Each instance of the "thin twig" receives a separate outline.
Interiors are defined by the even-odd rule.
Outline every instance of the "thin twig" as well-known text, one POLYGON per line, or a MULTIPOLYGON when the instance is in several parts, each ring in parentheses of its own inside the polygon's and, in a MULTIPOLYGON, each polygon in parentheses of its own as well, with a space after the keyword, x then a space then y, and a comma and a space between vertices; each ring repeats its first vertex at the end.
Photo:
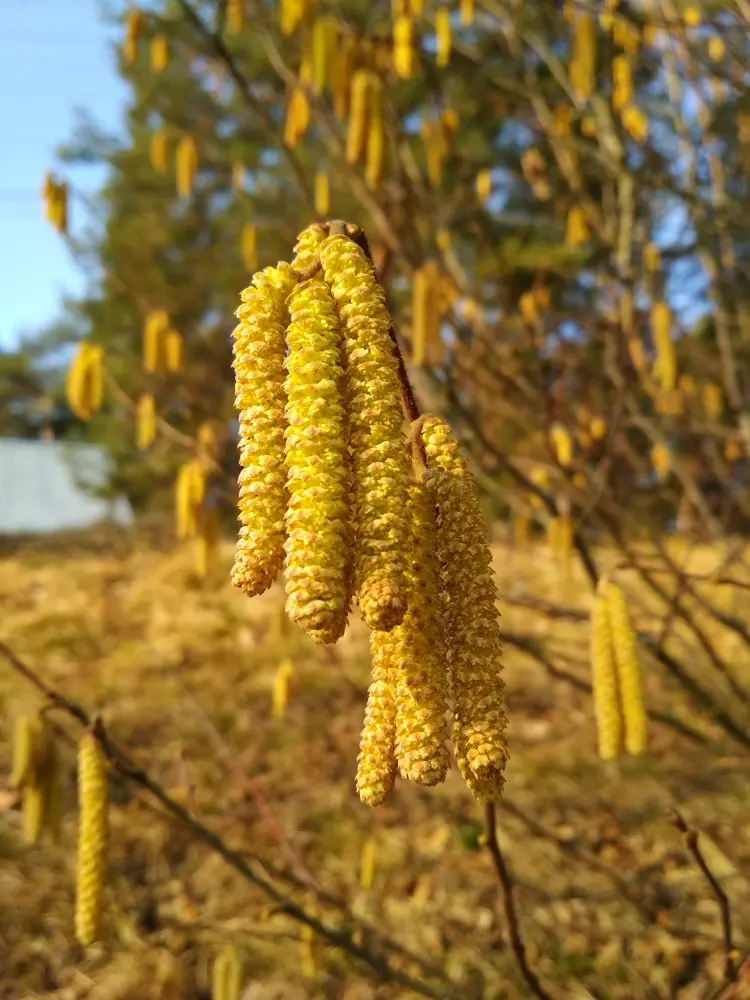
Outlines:
POLYGON ((687 849, 707 882, 717 903, 720 912, 722 932, 724 957, 724 968, 723 972, 725 981, 730 982, 736 977, 738 955, 733 942, 731 905, 728 896, 709 867, 700 848, 698 831, 688 826, 682 815, 675 808, 669 817, 675 826, 683 835, 687 849))
POLYGON ((539 1000, 552 1000, 551 996, 543 987, 540 981, 528 964, 525 945, 521 936, 515 905, 513 881, 497 839, 497 821, 495 805, 490 803, 485 806, 485 833, 487 845, 501 885, 505 916, 512 949, 521 975, 534 996, 539 1000))

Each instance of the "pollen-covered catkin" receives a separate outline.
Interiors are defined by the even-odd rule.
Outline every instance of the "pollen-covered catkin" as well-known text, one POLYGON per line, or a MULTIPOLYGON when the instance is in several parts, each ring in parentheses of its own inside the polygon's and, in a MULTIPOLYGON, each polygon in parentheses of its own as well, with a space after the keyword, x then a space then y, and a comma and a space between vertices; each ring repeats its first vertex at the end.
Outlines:
POLYGON ((349 420, 354 479, 354 581, 361 617, 370 628, 389 630, 401 621, 406 610, 406 566, 410 535, 408 504, 409 462, 404 440, 398 367, 390 335, 390 320, 383 291, 375 277, 373 266, 359 246, 343 235, 328 236, 319 247, 325 279, 329 283, 344 327, 345 391, 349 420))
POLYGON ((507 757, 504 686, 501 676, 501 640, 489 537, 473 480, 459 452, 458 444, 447 423, 437 417, 425 417, 422 424, 421 434, 430 469, 424 481, 435 500, 438 512, 437 550, 443 573, 443 585, 447 596, 446 631, 450 660, 454 714, 454 746, 459 767, 473 794, 483 801, 491 801, 501 796, 507 757))
POLYGON ((618 684, 611 621, 604 585, 599 585, 592 612, 591 657, 593 696, 598 738, 598 749, 600 757, 604 760, 613 760, 619 756, 622 736, 622 723, 619 706, 618 684))
POLYGON ((287 533, 285 571, 288 614, 318 642, 333 643, 344 633, 349 604, 349 567, 350 535, 348 501, 349 471, 345 415, 342 394, 341 326, 329 288, 319 276, 294 287, 288 301, 290 320, 287 332, 288 354, 286 360, 286 463, 289 500, 285 520, 287 533))
POLYGON ((239 519, 241 524, 232 573, 232 582, 249 596, 263 593, 275 580, 284 559, 284 518, 287 504, 286 477, 284 461, 284 436, 286 395, 284 389, 285 328, 288 320, 287 299, 295 284, 295 274, 287 263, 256 273, 250 286, 241 293, 242 302, 236 314, 240 322, 234 331, 235 404, 240 413, 240 434, 239 519))
POLYGON ((108 841, 108 778, 106 761, 98 740, 92 732, 87 732, 80 740, 78 752, 79 822, 75 922, 76 940, 85 947, 96 941, 99 934, 105 888, 108 841))
POLYGON ((319 258, 320 245, 325 237, 325 232, 320 224, 313 224, 304 230, 298 235, 291 267, 301 272, 307 271, 319 258))
POLYGON ((632 755, 639 755, 645 751, 647 737, 647 721, 641 681, 641 670, 638 656, 637 637, 632 624, 625 596, 621 588, 613 582, 608 582, 603 589, 608 610, 624 727, 624 741, 627 752, 632 755))
POLYGON ((449 734, 447 718, 449 683, 448 657, 443 628, 444 598, 436 552, 436 514, 433 500, 422 482, 414 482, 409 489, 413 531, 407 612, 402 623, 388 633, 371 632, 371 640, 388 643, 392 646, 391 660, 396 670, 396 753, 401 777, 429 786, 444 780, 449 764, 447 745, 449 734))
MULTIPOLYGON (((376 642, 371 643, 372 657, 372 679, 369 687, 364 724, 361 737, 356 780, 357 793, 365 805, 376 806, 383 802, 392 788, 396 776, 395 731, 396 710, 395 697, 395 667, 390 655, 391 649, 376 642)), ((371 633, 371 640, 378 640, 380 633, 371 633)))
POLYGON ((212 973, 212 1000, 239 1000, 242 975, 242 962, 236 948, 232 945, 226 945, 219 953, 214 962, 212 973))

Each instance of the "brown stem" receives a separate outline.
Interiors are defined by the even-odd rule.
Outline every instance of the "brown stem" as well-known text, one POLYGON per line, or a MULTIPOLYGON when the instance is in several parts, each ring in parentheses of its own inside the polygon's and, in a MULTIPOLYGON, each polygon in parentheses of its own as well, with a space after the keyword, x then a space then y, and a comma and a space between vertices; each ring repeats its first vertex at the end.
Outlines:
POLYGON ((490 802, 485 808, 485 834, 488 848, 501 885, 505 916, 512 949, 520 972, 525 982, 537 1000, 553 1000, 543 987, 540 981, 528 963, 525 946, 521 935, 515 906, 513 881, 497 839, 497 821, 495 805, 490 802))
POLYGON ((724 968, 723 972, 725 981, 730 982, 736 977, 738 955, 733 942, 731 905, 727 895, 717 879, 711 871, 702 853, 698 840, 698 832, 687 824, 682 815, 675 809, 672 813, 670 818, 677 829, 682 833, 687 849, 710 887, 719 908, 721 921, 724 956, 724 968))

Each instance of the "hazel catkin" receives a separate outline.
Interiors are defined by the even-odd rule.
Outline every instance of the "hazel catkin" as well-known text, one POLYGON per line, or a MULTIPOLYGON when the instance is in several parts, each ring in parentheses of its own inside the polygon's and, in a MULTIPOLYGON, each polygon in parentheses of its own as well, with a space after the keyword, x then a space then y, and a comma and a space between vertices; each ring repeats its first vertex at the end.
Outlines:
POLYGON ((241 524, 232 573, 232 582, 249 596, 263 593, 274 581, 283 563, 285 534, 284 519, 287 504, 286 477, 284 459, 284 436, 286 395, 284 385, 285 328, 288 320, 287 299, 295 284, 295 274, 287 263, 281 263, 256 274, 250 286, 241 293, 242 302, 236 313, 239 323, 234 332, 235 403, 240 412, 240 434, 239 519, 241 524))
POLYGON ((395 746, 396 731, 395 668, 389 647, 376 642, 372 647, 372 677, 368 692, 364 723, 361 737, 356 780, 356 789, 361 800, 365 805, 376 806, 383 802, 392 788, 397 770, 395 746))
POLYGON ((286 360, 286 463, 289 500, 285 518, 287 535, 285 571, 288 614, 318 642, 335 642, 344 632, 349 603, 349 567, 350 535, 348 501, 349 474, 345 417, 341 388, 341 328, 329 288, 319 276, 295 286, 288 300, 290 320, 287 332, 288 354, 286 360))
POLYGON ((611 622, 604 584, 600 583, 592 611, 591 656, 593 698, 597 729, 599 755, 604 760, 613 760, 619 756, 622 736, 622 722, 620 714, 617 675, 611 622))
POLYGON ((106 761, 97 737, 92 732, 88 732, 80 740, 78 754, 79 806, 79 825, 76 892, 75 927, 76 939, 85 948, 96 941, 99 935, 105 886, 108 843, 108 778, 106 761))
POLYGON ((637 636, 632 624, 625 595, 618 585, 610 581, 604 586, 603 591, 608 610, 621 704, 625 748, 630 755, 640 755, 646 749, 647 721, 642 688, 637 636))
POLYGON ((472 477, 460 455, 458 444, 446 422, 436 417, 424 417, 420 432, 430 466, 425 481, 435 500, 438 513, 437 549, 443 573, 443 585, 447 594, 446 631, 450 659, 454 716, 454 747, 459 767, 473 794, 482 801, 491 801, 501 796, 507 757, 504 686, 501 676, 501 642, 489 537, 472 477))
POLYGON ((344 235, 332 235, 323 240, 319 251, 325 279, 330 286, 342 322, 345 365, 345 390, 353 465, 354 579, 360 614, 370 628, 388 630, 402 621, 406 608, 406 563, 410 537, 408 507, 409 464, 404 440, 398 367, 390 335, 390 320, 383 291, 375 277, 373 266, 360 247, 344 235))

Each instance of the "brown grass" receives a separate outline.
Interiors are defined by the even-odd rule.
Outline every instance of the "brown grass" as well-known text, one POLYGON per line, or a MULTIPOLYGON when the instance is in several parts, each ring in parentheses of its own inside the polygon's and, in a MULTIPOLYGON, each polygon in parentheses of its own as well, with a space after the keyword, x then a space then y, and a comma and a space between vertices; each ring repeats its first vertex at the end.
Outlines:
MULTIPOLYGON (((316 648, 292 625, 279 634, 280 589, 250 601, 227 585, 232 546, 223 544, 211 579, 202 587, 192 579, 189 550, 165 554, 144 546, 119 557, 81 551, 14 553, 0 564, 0 637, 52 684, 102 717, 111 736, 200 819, 237 847, 302 880, 310 873, 319 889, 462 981, 453 997, 526 997, 509 950, 490 859, 479 843, 481 811, 468 797, 455 769, 437 790, 398 783, 391 801, 374 812, 359 804, 352 785, 369 666, 365 631, 356 623, 335 648, 316 648), (295 663, 286 718, 271 717, 272 686, 277 664, 288 655, 295 663), (359 884, 360 852, 370 836, 378 845, 374 886, 364 890, 359 884)), ((675 714, 706 736, 703 746, 652 723, 649 755, 608 768, 596 758, 591 700, 518 647, 530 643, 558 668, 587 680, 588 625, 572 613, 589 611, 590 593, 582 577, 563 583, 542 546, 516 554, 497 546, 500 592, 514 599, 554 601, 572 612, 562 619, 502 603, 512 745, 506 807, 499 810, 500 838, 517 885, 517 900, 531 963, 555 996, 618 998, 704 997, 722 965, 718 910, 668 818, 674 804, 700 830, 707 860, 732 899, 738 946, 750 940, 750 784, 748 765, 644 655, 647 705, 675 714)), ((25 848, 15 808, 0 816, 0 998, 207 998, 211 956, 229 939, 242 951, 248 999, 407 997, 403 989, 374 984, 335 950, 304 942, 300 927, 275 911, 218 858, 196 844, 141 793, 121 782, 114 783, 113 839, 106 941, 83 956, 74 944, 72 929, 75 826, 74 754, 64 747, 67 813, 62 844, 25 848)), ((34 692, 4 665, 0 667, 0 767, 9 774, 9 736, 15 715, 39 704, 34 692)), ((666 613, 651 596, 630 590, 637 626, 656 634, 666 613)), ((278 879, 296 900, 335 921, 343 915, 319 893, 278 879)), ((669 648, 699 674, 702 662, 683 630, 677 629, 669 648)), ((748 684, 748 653, 723 634, 716 637, 748 684)), ((691 571, 709 571, 716 557, 710 549, 691 552, 691 571)), ((749 592, 736 592, 735 611, 749 620, 749 592)), ((80 735, 71 721, 57 717, 65 734, 80 735)), ((717 698, 731 698, 717 683, 717 698)))

